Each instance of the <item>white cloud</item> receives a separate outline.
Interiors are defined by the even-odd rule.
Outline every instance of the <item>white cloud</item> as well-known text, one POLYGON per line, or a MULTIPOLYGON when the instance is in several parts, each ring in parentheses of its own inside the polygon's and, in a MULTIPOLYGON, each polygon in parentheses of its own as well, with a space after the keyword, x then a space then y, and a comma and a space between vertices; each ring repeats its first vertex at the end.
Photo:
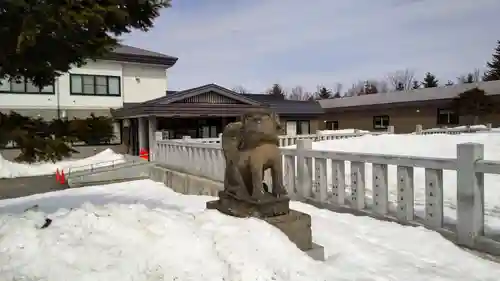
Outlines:
POLYGON ((414 69, 421 76, 427 71, 434 72, 443 82, 478 67, 483 67, 500 37, 498 32, 500 0, 314 0, 308 1, 288 0, 284 1, 272 0, 236 1, 227 8, 217 0, 204 0, 204 5, 196 9, 187 7, 177 8, 174 0, 174 7, 163 13, 152 32, 142 34, 136 33, 126 39, 126 43, 180 57, 178 63, 170 70, 169 83, 171 89, 182 89, 208 83, 215 83, 229 87, 240 85, 257 92, 263 91, 273 83, 279 82, 288 87, 301 85, 313 91, 317 84, 333 85, 341 81, 346 87, 358 79, 383 77, 389 72, 406 68, 414 69))

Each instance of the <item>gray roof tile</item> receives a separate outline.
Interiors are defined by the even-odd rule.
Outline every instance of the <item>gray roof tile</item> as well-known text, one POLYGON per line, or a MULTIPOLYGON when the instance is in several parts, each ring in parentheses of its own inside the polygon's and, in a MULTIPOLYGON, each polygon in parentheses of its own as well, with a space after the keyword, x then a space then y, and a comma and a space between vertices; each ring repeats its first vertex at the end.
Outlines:
POLYGON ((367 95, 320 100, 319 103, 322 108, 343 108, 360 106, 377 105, 411 102, 427 101, 448 99, 452 99, 456 97, 461 93, 470 89, 477 87, 485 91, 489 95, 496 95, 500 94, 500 81, 491 81, 487 82, 483 82, 467 84, 461 84, 449 86, 419 89, 408 91, 400 91, 367 95))
POLYGON ((145 56, 161 58, 176 58, 171 56, 160 53, 155 52, 139 48, 120 44, 111 52, 118 54, 129 55, 145 56))
POLYGON ((319 103, 315 101, 306 101, 286 100, 286 99, 266 94, 242 94, 247 97, 268 105, 273 109, 276 113, 284 115, 314 115, 323 113, 323 110, 319 103))

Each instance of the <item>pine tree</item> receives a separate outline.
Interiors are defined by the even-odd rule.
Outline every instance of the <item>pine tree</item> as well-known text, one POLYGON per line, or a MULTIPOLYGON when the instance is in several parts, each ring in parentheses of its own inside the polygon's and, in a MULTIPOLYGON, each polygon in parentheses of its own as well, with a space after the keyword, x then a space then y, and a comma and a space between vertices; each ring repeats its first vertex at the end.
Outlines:
POLYGON ((465 78, 465 79, 464 83, 471 84, 469 83, 474 83, 475 81, 474 82, 474 77, 472 73, 468 73, 466 77, 465 78))
POLYGON ((404 83, 400 82, 396 85, 395 90, 398 91, 404 91, 405 89, 404 83))
POLYGON ((425 75, 424 80, 423 78, 422 84, 424 88, 428 88, 437 87, 439 82, 434 75, 429 72, 428 71, 425 75))
POLYGON ((283 99, 286 95, 285 91, 283 89, 280 85, 276 83, 268 90, 268 94, 271 95, 278 97, 283 97, 283 99))
POLYGON ((485 91, 476 87, 472 89, 466 91, 462 93, 457 97, 453 101, 453 106, 456 112, 459 112, 461 116, 473 116, 474 118, 473 125, 478 124, 479 118, 482 116, 492 113, 495 109, 496 105, 490 96, 485 93, 485 91))
POLYGON ((364 95, 375 94, 379 92, 379 91, 376 84, 374 82, 370 81, 365 81, 365 86, 364 84, 363 92, 358 95, 364 95))
POLYGON ((318 90, 315 95, 318 99, 328 99, 332 97, 332 91, 323 86, 319 86, 318 89, 318 90))
POLYGON ((492 56, 492 58, 491 62, 488 62, 487 65, 488 70, 485 73, 483 77, 483 81, 489 81, 500 80, 500 40, 498 40, 497 43, 498 44, 496 48, 495 47, 495 52, 492 56))
POLYGON ((148 31, 153 25, 154 19, 158 17, 161 9, 170 6, 170 0, 159 1, 155 0, 131 1, 100 1, 96 0, 74 1, 36 1, 16 0, 14 1, 0 1, 0 63, 0 78, 14 78, 23 77, 41 87, 53 84, 55 77, 67 72, 72 65, 81 66, 89 59, 94 59, 107 55, 111 49, 117 45, 119 36, 137 30, 148 31))

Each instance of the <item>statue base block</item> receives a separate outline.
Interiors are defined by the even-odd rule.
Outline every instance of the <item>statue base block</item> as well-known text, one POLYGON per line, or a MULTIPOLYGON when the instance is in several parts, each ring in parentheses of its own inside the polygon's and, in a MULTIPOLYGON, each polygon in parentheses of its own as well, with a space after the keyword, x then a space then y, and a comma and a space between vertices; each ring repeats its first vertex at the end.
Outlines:
POLYGON ((269 193, 265 193, 263 198, 259 201, 252 200, 251 198, 243 198, 231 193, 223 191, 219 191, 219 200, 215 201, 207 202, 207 209, 216 209, 225 214, 237 217, 251 217, 264 218, 285 215, 290 211, 289 204, 290 199, 287 197, 283 197, 277 198, 269 193))
POLYGON ((215 209, 227 215, 238 217, 255 217, 263 220, 279 229, 301 250, 305 252, 314 259, 319 260, 324 260, 324 252, 323 247, 312 242, 311 218, 310 215, 294 210, 289 210, 289 198, 276 198, 270 194, 266 194, 272 198, 265 199, 257 202, 246 199, 238 198, 233 194, 222 191, 219 194, 219 200, 211 201, 207 202, 207 209, 215 209))

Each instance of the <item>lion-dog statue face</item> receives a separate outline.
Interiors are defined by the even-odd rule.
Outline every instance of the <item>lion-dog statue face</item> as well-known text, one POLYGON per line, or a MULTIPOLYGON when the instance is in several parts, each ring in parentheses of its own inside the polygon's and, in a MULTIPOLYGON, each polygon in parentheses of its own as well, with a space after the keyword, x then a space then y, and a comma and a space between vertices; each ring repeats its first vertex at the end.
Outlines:
POLYGON ((254 113, 249 113, 244 115, 242 119, 243 127, 244 131, 251 133, 256 133, 269 136, 277 134, 280 128, 275 115, 271 113, 263 112, 258 112, 254 113))
POLYGON ((242 118, 242 143, 240 147, 241 148, 255 147, 262 143, 274 143, 278 144, 278 137, 281 127, 277 119, 276 115, 266 111, 258 111, 245 114, 242 118))

